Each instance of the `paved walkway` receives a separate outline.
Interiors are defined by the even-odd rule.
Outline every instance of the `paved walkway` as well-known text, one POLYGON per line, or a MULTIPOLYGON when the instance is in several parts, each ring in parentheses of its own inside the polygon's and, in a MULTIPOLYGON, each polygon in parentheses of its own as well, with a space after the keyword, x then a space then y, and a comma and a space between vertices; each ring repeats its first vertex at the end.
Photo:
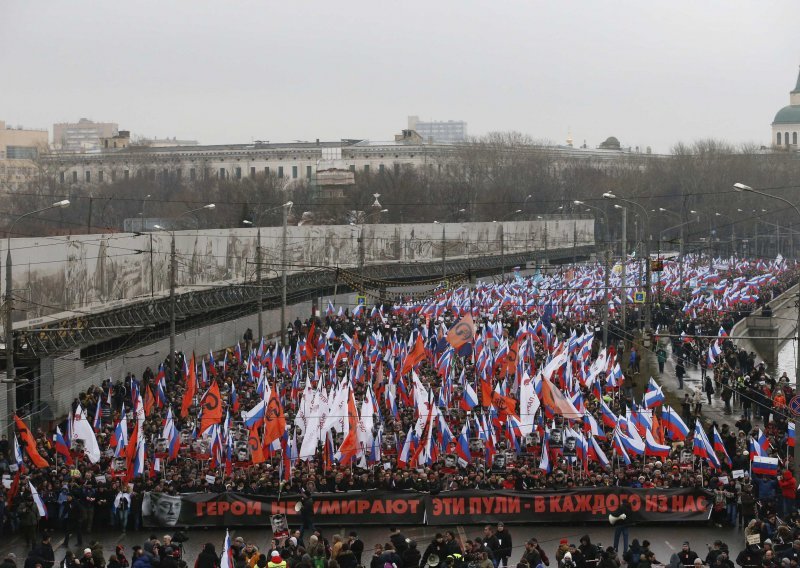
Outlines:
MULTIPOLYGON (((679 400, 683 400, 685 393, 693 395, 697 390, 702 391, 701 367, 695 367, 690 364, 686 364, 686 374, 684 378, 684 390, 679 389, 679 385, 675 370, 676 357, 672 354, 671 345, 666 347, 669 356, 665 366, 664 373, 660 375, 654 374, 653 376, 666 392, 670 393, 679 400)), ((702 407, 701 418, 708 423, 715 422, 720 426, 727 423, 735 432, 735 423, 741 416, 741 408, 737 400, 731 400, 732 413, 728 416, 724 412, 724 403, 721 398, 721 388, 712 397, 712 403, 708 406, 706 395, 702 393, 702 407)), ((654 352, 646 351, 650 368, 657 371, 658 367, 657 360, 654 352)), ((640 380, 644 383, 650 378, 646 377, 640 380)), ((687 424, 692 429, 695 424, 687 424)), ((681 408, 677 406, 676 411, 680 412, 681 408)))

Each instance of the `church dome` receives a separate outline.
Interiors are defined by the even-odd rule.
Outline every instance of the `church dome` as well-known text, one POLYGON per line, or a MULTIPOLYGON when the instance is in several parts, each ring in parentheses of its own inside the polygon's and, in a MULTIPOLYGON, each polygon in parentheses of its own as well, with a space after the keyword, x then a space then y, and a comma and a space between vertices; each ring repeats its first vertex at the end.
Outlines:
POLYGON ((790 105, 784 107, 778 111, 772 124, 800 124, 800 105, 790 105))

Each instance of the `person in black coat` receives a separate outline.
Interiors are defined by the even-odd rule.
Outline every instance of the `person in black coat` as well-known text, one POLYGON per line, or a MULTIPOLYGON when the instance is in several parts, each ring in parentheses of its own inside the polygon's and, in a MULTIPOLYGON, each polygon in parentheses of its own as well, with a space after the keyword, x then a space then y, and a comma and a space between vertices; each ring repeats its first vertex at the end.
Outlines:
POLYGON ((219 568, 219 559, 213 543, 206 543, 203 550, 199 555, 195 564, 195 568, 219 568))
MULTIPOLYGON (((418 549, 416 541, 412 540, 406 550, 401 557, 403 566, 407 568, 411 568, 419 566, 421 561, 421 554, 418 549)), ((384 568, 382 566, 378 568, 384 568)))
POLYGON ((504 525, 501 521, 497 526, 494 536, 497 540, 497 549, 496 554, 498 562, 497 566, 499 567, 508 568, 508 560, 512 553, 513 547, 511 534, 504 526, 504 525))
POLYGON ((54 552, 51 542, 51 538, 49 534, 45 534, 42 539, 41 543, 34 548, 31 555, 42 559, 42 568, 53 568, 55 559, 54 552))
POLYGON ((441 533, 436 533, 434 538, 422 555, 419 565, 421 566, 425 566, 430 555, 434 554, 440 559, 444 558, 444 535, 441 533))
POLYGON ((362 565, 362 558, 364 549, 364 545, 363 541, 359 538, 356 531, 351 531, 349 535, 348 541, 350 549, 354 555, 356 559, 358 565, 362 565))

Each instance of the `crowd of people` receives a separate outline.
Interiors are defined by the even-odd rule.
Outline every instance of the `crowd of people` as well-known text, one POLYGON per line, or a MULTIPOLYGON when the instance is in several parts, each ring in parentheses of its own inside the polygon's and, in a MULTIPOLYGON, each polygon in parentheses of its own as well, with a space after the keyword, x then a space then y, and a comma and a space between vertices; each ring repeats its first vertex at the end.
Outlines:
MULTIPOLYGON (((619 303, 639 281, 633 263, 624 283, 615 268, 606 291, 602 265, 580 265, 543 275, 439 291, 424 299, 343 311, 330 303, 323 316, 293 323, 285 347, 253 340, 251 332, 237 345, 211 354, 177 354, 176 374, 169 374, 169 363, 90 388, 74 401, 69 418, 0 442, 0 472, 7 475, 5 495, 0 495, 0 530, 24 533, 32 547, 37 529, 57 530, 83 545, 83 534, 99 526, 139 530, 143 525, 145 495, 235 491, 253 494, 340 492, 380 489, 440 492, 461 489, 559 490, 580 487, 706 488, 714 492, 713 521, 750 527, 750 521, 776 515, 790 527, 796 526, 797 481, 791 476, 786 402, 795 394, 787 377, 775 377, 725 337, 734 322, 798 281, 797 267, 790 262, 734 260, 712 269, 704 259, 690 258, 668 264, 658 278, 652 316, 661 336, 656 359, 675 357, 677 366, 702 366, 713 388, 743 417, 735 425, 699 424, 696 400, 679 412, 663 405, 663 397, 635 395, 643 347, 632 336, 639 315, 632 303, 628 322, 620 321, 619 303), (750 455, 753 442, 767 455, 782 458, 777 476, 750 474, 750 455), (601 344, 603 305, 611 310, 608 345, 601 344), (700 432, 714 443, 697 451, 700 432), (686 430, 665 425, 676 414, 686 430), (716 450, 719 463, 712 463, 708 450, 716 450)), ((657 396, 663 376, 647 390, 657 396)))

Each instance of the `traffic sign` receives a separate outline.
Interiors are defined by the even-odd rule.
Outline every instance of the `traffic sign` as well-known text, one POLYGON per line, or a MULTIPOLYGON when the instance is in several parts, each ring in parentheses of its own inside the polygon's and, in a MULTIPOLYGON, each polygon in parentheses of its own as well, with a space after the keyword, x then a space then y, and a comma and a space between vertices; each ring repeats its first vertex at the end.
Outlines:
POLYGON ((634 293, 634 303, 644 303, 645 301, 645 292, 643 291, 637 291, 635 292, 634 293))
POLYGON ((789 403, 789 407, 792 412, 795 416, 800 416, 800 395, 796 395, 791 399, 789 403))
POLYGON ((356 305, 366 305, 366 296, 358 295, 356 297, 356 305))

